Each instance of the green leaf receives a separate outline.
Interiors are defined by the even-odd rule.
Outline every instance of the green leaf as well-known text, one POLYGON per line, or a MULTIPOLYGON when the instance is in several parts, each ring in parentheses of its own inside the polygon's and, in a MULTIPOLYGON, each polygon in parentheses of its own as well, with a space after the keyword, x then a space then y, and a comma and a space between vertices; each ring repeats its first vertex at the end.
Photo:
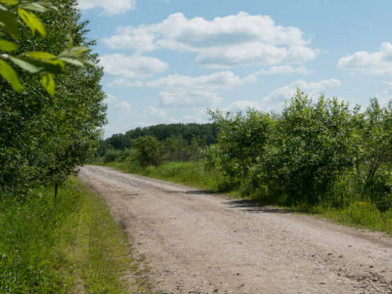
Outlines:
POLYGON ((6 62, 5 61, 0 59, 0 75, 12 86, 14 90, 20 93, 24 91, 24 86, 21 84, 18 76, 14 69, 6 62))
POLYGON ((56 60, 44 61, 36 59, 34 59, 26 57, 9 57, 14 63, 23 69, 31 73, 40 73, 44 72, 51 73, 61 73, 64 67, 64 63, 60 60, 56 60))
POLYGON ((18 34, 18 24, 16 18, 11 14, 6 11, 2 10, 0 10, 0 27, 3 27, 4 29, 7 33, 15 38, 17 38, 18 34))
POLYGON ((3 5, 10 6, 16 5, 20 2, 17 0, 0 0, 0 3, 5 4, 3 5))
POLYGON ((43 86, 50 96, 53 97, 55 93, 55 82, 52 74, 46 74, 42 76, 41 82, 43 86))
POLYGON ((11 52, 16 50, 18 49, 18 45, 12 42, 0 39, 0 50, 7 52, 11 52))
POLYGON ((34 35, 36 31, 43 37, 47 36, 46 35, 46 30, 43 24, 39 18, 33 13, 28 11, 21 8, 18 8, 18 13, 21 18, 30 28, 34 35))
POLYGON ((9 57, 11 61, 21 68, 33 74, 41 72, 45 69, 41 66, 36 65, 24 59, 16 57, 9 57))
POLYGON ((26 56, 31 57, 37 59, 48 60, 56 58, 56 56, 50 53, 38 51, 31 51, 33 52, 29 52, 25 53, 26 56))
POLYGON ((63 57, 59 59, 65 62, 76 66, 83 67, 84 65, 84 63, 83 62, 76 59, 71 58, 67 57, 63 57))
POLYGON ((43 6, 38 3, 26 3, 19 6, 19 7, 24 9, 27 10, 38 12, 39 12, 43 13, 47 11, 47 8, 43 6))
POLYGON ((60 53, 59 57, 60 56, 79 56, 88 51, 89 51, 89 48, 85 47, 73 47, 69 48, 60 53))
POLYGON ((40 61, 45 63, 46 64, 52 65, 58 67, 58 66, 62 68, 60 69, 65 69, 65 65, 63 61, 59 59, 54 55, 50 53, 38 51, 34 51, 32 52, 28 52, 23 55, 27 56, 27 57, 35 59, 36 61, 40 61))
POLYGON ((84 47, 73 47, 71 48, 70 49, 70 53, 73 55, 80 55, 90 50, 88 49, 90 48, 84 47))
POLYGON ((83 63, 86 65, 96 68, 98 67, 97 64, 96 64, 93 62, 89 60, 83 60, 83 63))

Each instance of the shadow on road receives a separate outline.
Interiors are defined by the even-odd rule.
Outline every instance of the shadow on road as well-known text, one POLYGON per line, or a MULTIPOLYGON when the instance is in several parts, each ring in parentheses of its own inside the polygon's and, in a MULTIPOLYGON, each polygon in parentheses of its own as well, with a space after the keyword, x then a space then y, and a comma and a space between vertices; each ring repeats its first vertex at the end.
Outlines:
POLYGON ((243 208, 244 211, 255 213, 275 213, 286 214, 295 212, 295 210, 291 209, 285 209, 274 207, 263 205, 251 200, 232 200, 224 203, 227 205, 231 208, 243 208))
POLYGON ((216 194, 220 194, 219 192, 213 191, 203 190, 199 190, 183 191, 179 191, 165 190, 166 193, 175 194, 179 194, 196 195, 203 195, 216 194))
MULTIPOLYGON (((232 208, 240 208, 246 211, 254 213, 275 213, 286 214, 295 212, 299 212, 292 209, 286 208, 284 209, 261 204, 256 201, 252 200, 231 200, 223 203, 232 208)), ((216 191, 200 190, 180 191, 166 190, 165 193, 176 194, 199 195, 222 194, 216 191)))

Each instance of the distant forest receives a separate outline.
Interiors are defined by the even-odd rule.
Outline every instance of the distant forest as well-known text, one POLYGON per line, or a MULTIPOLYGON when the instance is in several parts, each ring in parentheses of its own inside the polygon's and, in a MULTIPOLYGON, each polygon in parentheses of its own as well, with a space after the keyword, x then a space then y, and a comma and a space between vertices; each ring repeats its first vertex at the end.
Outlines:
POLYGON ((98 156, 103 156, 108 149, 123 150, 127 148, 131 148, 131 140, 133 140, 142 137, 151 136, 156 138, 160 141, 164 141, 171 137, 178 137, 187 140, 189 144, 195 138, 203 141, 207 145, 215 144, 217 141, 218 130, 215 123, 199 124, 194 123, 184 124, 177 123, 179 124, 163 124, 142 128, 138 128, 128 131, 124 134, 115 134, 102 142, 98 152, 98 156))

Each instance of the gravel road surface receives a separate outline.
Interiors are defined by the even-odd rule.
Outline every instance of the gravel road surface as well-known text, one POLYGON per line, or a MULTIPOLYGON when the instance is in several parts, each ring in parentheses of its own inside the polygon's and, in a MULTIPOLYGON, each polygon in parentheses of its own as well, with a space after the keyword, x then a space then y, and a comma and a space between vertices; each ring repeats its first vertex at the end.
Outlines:
POLYGON ((309 216, 290 213, 269 207, 254 206, 245 201, 234 200, 223 196, 208 194, 195 189, 149 178, 127 174, 106 167, 86 166, 80 170, 80 178, 102 196, 106 201, 114 217, 131 237, 138 254, 145 254, 147 262, 151 268, 150 277, 162 293, 190 294, 223 293, 244 294, 305 293, 392 293, 392 239, 383 235, 342 226, 309 216))

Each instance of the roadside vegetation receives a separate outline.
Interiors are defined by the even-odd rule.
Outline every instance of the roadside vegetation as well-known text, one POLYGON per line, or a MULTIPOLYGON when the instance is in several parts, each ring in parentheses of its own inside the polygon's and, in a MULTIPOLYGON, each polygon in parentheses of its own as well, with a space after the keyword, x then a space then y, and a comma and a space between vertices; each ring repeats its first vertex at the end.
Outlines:
POLYGON ((103 102, 105 96, 99 83, 103 74, 102 69, 98 67, 98 57, 91 49, 95 42, 87 39, 87 22, 81 22, 76 0, 38 1, 32 0, 10 1, 0 1, 0 201, 0 293, 150 293, 148 281, 144 277, 144 272, 138 269, 139 263, 132 258, 132 251, 125 235, 112 218, 104 202, 71 176, 79 166, 92 156, 98 147, 105 119, 106 106, 103 102))
POLYGON ((95 162, 119 168, 125 171, 196 186, 207 190, 224 193, 231 193, 265 205, 275 205, 318 214, 331 219, 355 226, 392 233, 392 180, 391 176, 392 142, 392 103, 382 107, 377 99, 371 99, 369 106, 365 110, 357 106, 352 108, 347 103, 336 98, 328 99, 322 96, 314 102, 304 93, 298 90, 281 113, 266 113, 250 109, 245 113, 231 113, 211 112, 211 118, 218 131, 216 144, 195 144, 204 141, 197 137, 187 139, 177 136, 170 137, 165 140, 160 140, 152 136, 143 136, 129 141, 131 148, 117 149, 107 145, 103 156, 95 162), (180 158, 175 155, 182 152, 187 155, 180 158))
POLYGON ((0 203, 0 233, 2 237, 0 241, 0 293, 150 293, 148 281, 144 277, 144 272, 139 269, 139 264, 132 256, 132 249, 125 234, 111 216, 103 200, 87 189, 78 180, 71 178, 59 190, 58 197, 54 196, 52 189, 40 187, 33 188, 26 197, 19 199, 3 199, 0 203), (124 279, 125 276, 133 277, 128 280, 124 279))

